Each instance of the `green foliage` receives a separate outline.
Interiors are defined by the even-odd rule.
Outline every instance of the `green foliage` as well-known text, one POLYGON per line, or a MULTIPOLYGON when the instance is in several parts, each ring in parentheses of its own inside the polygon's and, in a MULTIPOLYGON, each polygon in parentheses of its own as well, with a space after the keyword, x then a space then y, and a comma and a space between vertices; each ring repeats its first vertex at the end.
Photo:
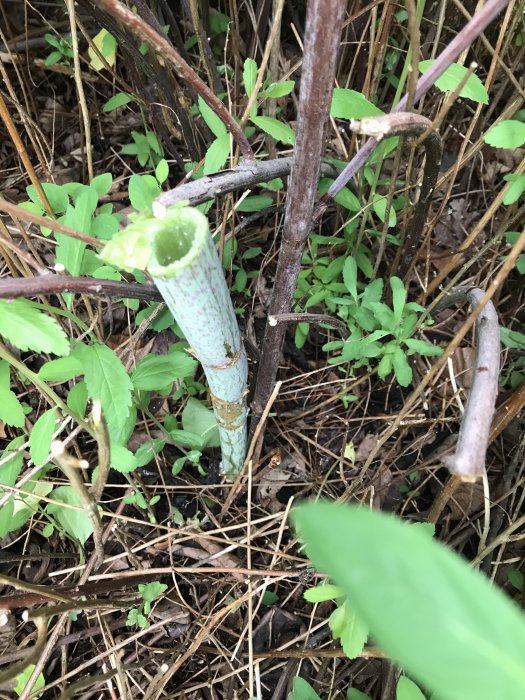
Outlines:
POLYGON ((293 679, 293 689, 288 695, 287 700, 321 700, 319 696, 307 681, 301 677, 298 676, 293 679))
POLYGON ((90 519, 87 513, 84 509, 81 499, 77 492, 70 485, 65 485, 54 488, 49 497, 54 501, 47 505, 46 512, 55 519, 59 527, 71 538, 78 541, 83 545, 93 532, 93 527, 90 519))
POLYGON ((511 120, 502 121, 488 130, 482 139, 488 144, 497 148, 518 148, 525 144, 525 123, 518 120, 511 120))
POLYGON ((140 166, 145 167, 155 168, 160 160, 164 157, 163 149, 157 137, 153 131, 146 129, 144 134, 133 130, 131 132, 131 136, 133 141, 123 146, 120 152, 124 155, 131 155, 136 157, 140 166))
POLYGON ((294 518, 298 531, 306 543, 308 554, 318 568, 331 576, 369 626, 373 636, 389 655, 442 700, 491 700, 495 697, 518 700, 525 694, 525 668, 521 651, 525 644, 525 621, 518 608, 480 574, 471 569, 463 560, 440 544, 431 540, 425 531, 401 522, 392 517, 368 509, 323 503, 313 503, 296 508, 294 518))
MULTIPOLYGON (((18 696, 22 695, 26 687, 27 683, 35 668, 35 664, 30 664, 21 672, 16 677, 17 685, 15 686, 14 691, 18 696)), ((38 700, 42 694, 37 692, 45 686, 46 682, 43 673, 40 673, 35 682, 31 696, 34 700, 38 700)))
POLYGON ((501 376, 501 385, 504 387, 508 385, 512 388, 519 386, 525 379, 525 334, 504 327, 500 327, 500 338, 503 345, 511 350, 511 358, 512 356, 512 350, 518 351, 515 357, 508 361, 502 371, 501 376))
MULTIPOLYGON (((467 68, 453 62, 447 69, 434 83, 443 92, 456 90, 468 71, 467 68)), ((488 105, 489 101, 488 93, 485 87, 481 81, 475 74, 471 74, 459 94, 460 97, 465 97, 477 102, 488 105)), ((419 69, 423 74, 432 66, 435 61, 432 59, 419 62, 419 69)))
POLYGON ((383 111, 377 107, 357 91, 346 88, 335 88, 332 95, 330 111, 330 115, 335 118, 348 119, 361 119, 367 117, 383 115, 383 111))
POLYGON ((102 109, 104 113, 108 113, 117 109, 133 101, 134 97, 128 93, 120 92, 117 93, 104 104, 102 109))
POLYGON ((129 627, 136 625, 143 629, 149 627, 149 623, 147 617, 151 611, 151 604, 167 590, 168 586, 157 581, 138 585, 138 590, 141 595, 143 602, 141 607, 130 609, 126 623, 129 627))
POLYGON ((45 65, 50 66, 55 65, 60 63, 71 67, 74 55, 71 43, 71 36, 69 35, 62 37, 47 33, 44 36, 46 41, 54 50, 49 53, 45 60, 45 65))
POLYGON ((17 299, 10 301, 0 299, 0 333, 4 339, 22 351, 32 350, 37 352, 50 353, 58 355, 67 355, 69 351, 69 343, 63 330, 56 321, 40 311, 36 303, 25 299, 17 299))

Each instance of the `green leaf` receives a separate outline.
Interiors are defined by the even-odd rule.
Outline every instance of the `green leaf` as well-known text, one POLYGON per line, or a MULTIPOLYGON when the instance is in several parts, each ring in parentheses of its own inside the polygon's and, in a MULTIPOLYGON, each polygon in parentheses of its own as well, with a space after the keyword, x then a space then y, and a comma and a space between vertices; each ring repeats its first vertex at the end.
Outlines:
MULTIPOLYGON (((62 186, 51 183, 42 183, 42 188, 47 198, 52 209, 55 214, 61 214, 65 212, 69 203, 69 197, 66 189, 62 186)), ((37 194, 36 189, 32 184, 25 189, 31 201, 43 209, 43 207, 37 194)))
POLYGON ((357 265, 356 261, 352 256, 348 256, 345 260, 343 270, 343 279, 347 289, 353 298, 357 301, 357 265))
POLYGON ((506 205, 514 204, 521 196, 525 190, 525 174, 509 174, 504 176, 504 180, 511 183, 504 195, 502 202, 506 205))
POLYGON ((121 362, 114 352, 108 346, 98 343, 91 345, 78 344, 73 351, 75 357, 79 358, 82 364, 88 392, 91 398, 100 400, 107 423, 112 442, 120 442, 125 424, 130 411, 132 396, 132 385, 131 380, 121 362))
MULTIPOLYGON (((160 581, 154 581, 144 584, 138 584, 138 589, 143 599, 144 603, 151 605, 152 602, 168 589, 168 585, 158 582, 160 581)), ((148 614, 150 610, 146 610, 146 605, 145 610, 146 614, 148 614)))
MULTIPOLYGON (((93 39, 93 42, 101 54, 109 65, 110 66, 114 66, 116 59, 117 42, 114 36, 109 33, 106 29, 102 29, 93 39)), ((93 48, 89 47, 88 52, 90 59, 90 64, 92 68, 98 71, 105 69, 105 64, 103 63, 95 52, 93 48)))
POLYGON ((507 347, 514 349, 525 349, 525 334, 519 333, 521 332, 511 330, 505 327, 500 327, 500 338, 503 344, 507 347))
POLYGON ((518 148, 525 143, 525 123, 517 120, 504 120, 490 129, 482 138, 488 144, 497 148, 518 148))
POLYGON ((24 452, 21 448, 25 441, 25 436, 20 436, 9 442, 2 454, 2 463, 0 466, 0 485, 13 486, 21 472, 24 461, 24 452))
POLYGON ((31 458, 36 467, 45 463, 48 459, 51 443, 57 422, 56 407, 44 412, 35 423, 30 434, 29 443, 29 449, 31 458))
POLYGON ((293 145, 295 141, 295 135, 293 129, 289 126, 272 117, 260 116, 262 117, 252 117, 251 119, 252 123, 264 132, 268 134, 278 141, 288 145, 293 145))
POLYGON ((426 700, 424 695, 416 684, 406 676, 400 676, 396 689, 396 700, 426 700))
POLYGON ((205 122, 216 138, 226 135, 227 131, 226 127, 220 118, 204 101, 199 95, 198 100, 198 104, 199 110, 205 122))
MULTIPOLYGON (((30 664, 21 672, 15 677, 17 684, 14 690, 18 696, 22 695, 35 668, 35 664, 30 664)), ((46 683, 43 673, 40 673, 37 678, 32 691, 31 696, 33 700, 37 700, 42 694, 33 695, 38 691, 44 687, 46 683)))
POLYGON ((78 381, 71 389, 68 394, 66 403, 68 407, 74 415, 81 419, 84 418, 86 412, 88 397, 88 393, 86 383, 83 381, 78 381))
POLYGON ((333 92, 330 110, 330 115, 335 118, 352 119, 361 119, 366 117, 382 115, 384 112, 368 100, 360 93, 354 90, 345 88, 335 88, 333 92))
POLYGON ((422 340, 411 338, 407 338, 404 342, 409 349, 413 352, 426 356, 440 356, 443 352, 442 348, 422 340))
POLYGON ((274 201, 272 197, 268 195, 252 195, 244 199, 235 207, 236 211, 246 213, 260 211, 265 209, 274 204, 274 201))
POLYGON ((103 112, 107 113, 112 111, 120 107, 125 105, 134 100, 134 98, 131 94, 123 92, 117 93, 104 104, 102 108, 103 112))
MULTIPOLYGON (((435 81, 435 85, 442 91, 452 91, 456 89, 468 71, 467 68, 453 62, 442 75, 435 81)), ((489 99, 488 92, 479 78, 473 73, 469 78, 459 94, 460 97, 465 97, 477 102, 484 104, 489 104, 489 99)), ((423 74, 432 66, 435 61, 434 59, 421 61, 419 64, 419 69, 423 74)))
POLYGON ((370 627, 373 636, 389 656, 406 669, 417 681, 437 694, 441 700, 521 700, 525 695, 525 668, 522 651, 525 647, 525 621, 519 608, 483 576, 469 567, 465 561, 421 531, 384 514, 361 507, 342 506, 324 503, 312 503, 297 508, 294 515, 296 525, 307 546, 307 552, 318 569, 332 577, 343 589, 357 611, 370 627))
POLYGON ((395 276, 390 279, 390 284, 393 295, 393 306, 395 323, 399 324, 401 320, 405 306, 407 293, 402 280, 395 276))
POLYGON ((371 700, 370 696, 356 689, 348 689, 347 692, 347 700, 371 700))
POLYGON ((100 198, 107 194, 110 190, 113 182, 113 178, 111 173, 104 173, 94 177, 89 186, 92 188, 94 188, 99 198, 100 198))
POLYGON ((206 175, 214 173, 220 170, 226 162, 230 154, 230 134, 226 133, 217 138, 211 143, 206 152, 203 172, 206 175))
POLYGON ((90 519, 82 504, 81 498, 72 487, 68 485, 56 487, 51 493, 50 498, 54 501, 58 501, 58 503, 49 503, 46 510, 51 515, 55 518, 60 525, 71 538, 78 541, 83 545, 93 532, 93 527, 90 519))
POLYGON ((270 98, 279 98, 285 96, 289 94, 293 91, 295 85, 295 81, 291 80, 286 81, 282 81, 270 84, 266 89, 261 92, 261 95, 270 98))
POLYGON ((25 424, 25 414, 22 406, 16 395, 10 388, 10 366, 5 360, 0 360, 0 420, 7 425, 18 428, 24 428, 25 424))
POLYGON ((298 676, 293 679, 292 691, 288 696, 287 700, 322 700, 319 696, 307 681, 298 676))
POLYGON ((136 367, 131 376, 131 380, 135 390, 144 390, 149 391, 162 390, 173 383, 177 379, 193 376, 197 363, 193 358, 186 353, 179 351, 173 351, 166 355, 162 356, 150 354, 145 356, 138 362, 136 367))
POLYGON ((407 360, 405 353, 400 346, 396 347, 392 356, 392 363, 394 372, 397 380, 401 387, 406 387, 412 382, 412 369, 407 360))
MULTIPOLYGON (((384 223, 386 215, 387 202, 387 198, 376 195, 376 198, 372 205, 374 211, 380 220, 384 223)), ((395 210, 391 202, 389 213, 388 227, 392 227, 396 225, 396 221, 397 219, 395 210)))
POLYGON ((16 299, 12 301, 0 300, 0 334, 9 342, 22 351, 31 350, 38 352, 51 353, 58 355, 67 355, 69 351, 69 343, 64 332, 58 323, 53 319, 37 309, 31 301, 24 299, 16 299))
POLYGON ((121 473, 129 473, 133 471, 139 466, 136 457, 132 452, 122 445, 114 443, 112 443, 110 447, 110 467, 121 473))
POLYGON ((129 181, 128 192, 131 204, 134 208, 143 213, 151 213, 151 206, 154 199, 162 193, 158 181, 153 176, 147 175, 132 175, 129 181))
POLYGON ((258 69, 257 64, 252 58, 247 58, 244 63, 243 72, 243 81, 247 97, 251 97, 255 86, 257 75, 258 69))
POLYGON ((343 650, 349 659, 354 659, 361 655, 369 633, 368 627, 356 612, 350 605, 348 601, 344 601, 344 603, 336 608, 331 615, 328 621, 334 639, 340 639, 343 650))
POLYGON ((303 596, 307 601, 312 603, 323 602, 329 600, 333 600, 342 597, 344 594, 340 588, 332 584, 321 584, 309 589, 304 592, 303 596))
MULTIPOLYGON (((190 397, 182 413, 182 425, 184 430, 195 434, 201 437, 204 441, 202 447, 218 447, 220 443, 218 427, 213 412, 205 407, 201 402, 196 399, 190 397)), ((196 449, 200 449, 200 445, 195 445, 196 449)))
POLYGON ((155 177, 159 184, 164 183, 167 179, 169 175, 169 166, 167 161, 163 157, 157 165, 155 169, 155 177))

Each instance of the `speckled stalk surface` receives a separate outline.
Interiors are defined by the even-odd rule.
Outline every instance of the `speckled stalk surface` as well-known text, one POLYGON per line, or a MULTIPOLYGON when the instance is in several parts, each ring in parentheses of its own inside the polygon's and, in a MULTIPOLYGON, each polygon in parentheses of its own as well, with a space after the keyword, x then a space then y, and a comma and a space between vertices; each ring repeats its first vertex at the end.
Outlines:
POLYGON ((214 413, 219 427, 222 455, 222 468, 226 474, 236 475, 242 467, 246 452, 247 430, 246 398, 247 360, 223 271, 209 229, 206 217, 195 209, 184 208, 167 212, 166 218, 159 219, 151 241, 152 253, 147 268, 165 301, 188 341, 194 354, 203 366, 211 392, 214 413))

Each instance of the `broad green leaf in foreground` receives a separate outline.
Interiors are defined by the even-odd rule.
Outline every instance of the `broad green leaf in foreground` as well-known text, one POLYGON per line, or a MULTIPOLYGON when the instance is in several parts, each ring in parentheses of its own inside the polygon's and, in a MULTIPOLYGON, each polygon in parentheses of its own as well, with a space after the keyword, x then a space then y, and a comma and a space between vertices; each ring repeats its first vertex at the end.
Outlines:
MULTIPOLYGON (((467 72, 467 68, 453 62, 447 69, 435 82, 436 87, 442 91, 452 91, 456 89, 461 82, 467 72)), ((489 104, 489 99, 488 92, 478 76, 471 74, 459 94, 460 97, 465 97, 477 102, 484 104, 489 104)), ((423 74, 430 68, 435 61, 432 59, 419 62, 419 69, 423 74)))
POLYGON ((22 351, 31 350, 38 352, 49 352, 58 355, 67 355, 69 351, 69 343, 63 330, 56 321, 37 309, 32 302, 25 299, 16 299, 12 301, 0 300, 0 334, 13 345, 22 351))
POLYGON ((294 517, 297 528, 307 545, 307 551, 315 565, 343 589, 352 605, 370 628, 372 635, 390 656, 426 687, 436 693, 440 700, 522 700, 525 695, 525 621, 521 612, 502 592, 493 587, 485 577, 469 568, 467 564, 451 551, 429 538, 425 532, 380 513, 361 508, 323 503, 312 503, 297 508, 294 517))
POLYGON ((82 363, 85 380, 90 398, 100 400, 103 412, 107 421, 112 442, 120 442, 130 409, 132 398, 132 384, 129 376, 121 362, 114 352, 107 346, 99 343, 95 343, 89 346, 82 344, 77 345, 74 350, 74 356, 80 359, 82 363))
POLYGON ((490 129, 483 137, 483 140, 490 145, 497 148, 517 148, 521 146, 525 143, 525 123, 518 120, 504 120, 490 129))
POLYGON ((90 519, 82 504, 80 497, 70 485, 58 486, 49 496, 54 502, 48 504, 47 508, 47 512, 54 516, 60 525, 70 537, 77 540, 83 545, 93 532, 93 527, 90 519))
POLYGON ((251 120, 254 125, 277 140, 289 145, 293 145, 295 141, 295 135, 293 129, 286 124, 272 117, 261 116, 259 117, 252 117, 251 120))
POLYGON ((354 119, 361 119, 367 117, 383 115, 383 111, 377 107, 360 93, 354 90, 345 88, 335 88, 332 95, 330 111, 330 115, 335 118, 354 119))

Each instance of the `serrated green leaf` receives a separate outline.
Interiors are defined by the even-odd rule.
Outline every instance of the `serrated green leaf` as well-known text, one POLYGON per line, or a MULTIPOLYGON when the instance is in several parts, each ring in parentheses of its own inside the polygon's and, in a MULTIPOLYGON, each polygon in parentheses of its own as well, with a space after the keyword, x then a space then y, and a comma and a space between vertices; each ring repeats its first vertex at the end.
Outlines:
POLYGON ((220 441, 218 427, 213 412, 205 407, 201 402, 194 398, 190 397, 182 413, 182 422, 183 430, 194 434, 200 437, 203 441, 203 445, 191 445, 193 448, 198 449, 209 447, 219 447, 220 441))
POLYGON ((492 128, 483 136, 483 140, 488 144, 497 148, 518 148, 525 143, 525 123, 517 120, 504 120, 492 128))
POLYGON ((10 302, 0 299, 0 334, 13 345, 22 351, 31 350, 59 355, 67 355, 69 351, 69 343, 63 330, 56 321, 37 309, 31 301, 24 299, 16 299, 10 302))
POLYGON ((174 351, 166 355, 162 356, 149 354, 144 357, 138 362, 136 367, 131 376, 131 380, 135 389, 139 390, 152 391, 164 389, 171 384, 177 379, 193 376, 197 363, 193 358, 186 353, 178 351, 174 351))
POLYGON ((118 92, 104 104, 102 110, 106 113, 110 112, 120 107, 125 105, 134 100, 134 98, 130 93, 118 92))
POLYGON ((31 458, 35 466, 39 466, 45 463, 48 459, 51 443, 57 422, 56 408, 51 408, 43 413, 34 424, 29 439, 29 449, 31 458))
POLYGON ((272 117, 261 116, 259 117, 251 117, 252 123, 264 132, 276 139, 276 140, 288 145, 293 145, 295 141, 295 135, 293 129, 289 126, 272 117))
POLYGON ((396 689, 396 700, 427 700, 416 684, 406 676, 400 676, 396 689))
POLYGON ((98 343, 91 345, 78 344, 73 351, 74 356, 81 360, 89 396, 100 401, 107 423, 112 442, 120 443, 127 418, 129 414, 132 400, 132 384, 129 376, 121 362, 114 352, 108 346, 98 343))
POLYGON ((321 584, 309 589, 304 592, 303 597, 309 602, 314 603, 337 599, 344 595, 340 587, 330 584, 321 584))
POLYGON ((369 633, 368 627, 348 601, 346 601, 336 609, 329 618, 329 625, 335 639, 340 638, 341 644, 344 652, 349 659, 353 659, 361 655, 369 633))
POLYGON ((128 193, 130 200, 132 206, 139 211, 146 214, 151 213, 151 208, 153 200, 162 193, 158 181, 153 176, 145 175, 132 175, 129 181, 128 189, 128 193))
POLYGON ((121 473, 129 473, 135 470, 138 466, 137 459, 133 453, 121 444, 112 443, 110 447, 110 467, 121 473))
POLYGON ((270 98, 280 98, 289 94, 293 91, 295 85, 295 81, 291 80, 286 80, 288 81, 283 81, 272 83, 264 90, 261 92, 261 96, 264 96, 270 98))
MULTIPOLYGON (((452 63, 440 77, 435 81, 435 85, 442 91, 454 91, 461 82, 468 71, 467 67, 452 63)), ((459 94, 460 97, 465 97, 477 102, 484 104, 489 104, 489 99, 488 92, 478 76, 471 74, 459 94)), ((423 74, 432 66, 435 61, 434 59, 430 59, 419 62, 419 69, 423 74)))
POLYGON ((522 651, 525 646, 525 619, 518 607, 481 574, 471 568, 457 555, 418 530, 390 516, 362 507, 341 506, 324 503, 312 503, 295 509, 294 520, 307 545, 307 552, 318 569, 331 576, 343 589, 357 611, 369 625, 373 636, 388 655, 442 700, 521 700, 525 695, 525 669, 522 651))
POLYGON ((218 115, 205 103, 203 99, 199 96, 198 99, 198 104, 199 110, 205 122, 216 138, 226 135, 227 131, 226 127, 218 115))
POLYGON ((59 503, 49 503, 46 509, 48 513, 52 515, 71 538, 78 541, 83 545, 93 532, 93 527, 90 519, 84 508, 80 497, 72 487, 68 485, 56 487, 51 493, 50 498, 59 503))
POLYGON ((243 81, 247 97, 251 97, 255 86, 257 75, 258 69, 257 64, 252 58, 247 58, 244 63, 243 70, 243 81))
POLYGON ((330 115, 335 118, 352 119, 361 119, 366 117, 382 115, 383 111, 377 107, 367 99, 360 93, 354 90, 345 88, 335 88, 332 95, 330 111, 330 115))
POLYGON ((212 143, 211 143, 206 152, 203 172, 206 175, 214 173, 220 170, 225 164, 230 154, 230 135, 226 133, 216 138, 212 143))

